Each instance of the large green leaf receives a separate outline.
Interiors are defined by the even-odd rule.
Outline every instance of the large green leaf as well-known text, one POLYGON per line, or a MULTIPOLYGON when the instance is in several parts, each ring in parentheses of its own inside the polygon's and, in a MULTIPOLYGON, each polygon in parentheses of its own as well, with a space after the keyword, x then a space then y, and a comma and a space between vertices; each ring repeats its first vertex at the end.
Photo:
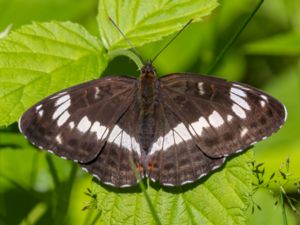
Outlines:
POLYGON ((35 23, 31 25, 25 26, 10 34, 4 39, 0 41, 0 94, 0 125, 6 125, 16 121, 24 110, 47 95, 64 88, 93 78, 97 78, 101 72, 105 69, 107 62, 106 55, 100 41, 91 35, 82 26, 69 22, 54 22, 50 23, 35 23))
MULTIPOLYGON (((252 189, 251 187, 252 175, 249 162, 253 159, 253 152, 249 151, 244 154, 227 161, 226 166, 212 174, 208 178, 187 186, 175 188, 164 188, 160 186, 155 186, 149 185, 146 191, 162 224, 185 224, 218 225, 230 224, 231 225, 241 225, 245 224, 246 216, 246 210, 249 205, 249 197, 252 189)), ((93 187, 94 191, 97 195, 97 200, 98 208, 102 213, 102 219, 104 224, 141 224, 145 225, 150 224, 157 224, 150 210, 143 193, 134 188, 125 189, 122 191, 116 189, 95 184, 93 187)))
POLYGON ((135 47, 151 42, 159 40, 164 36, 169 35, 178 30, 191 19, 195 21, 199 21, 205 16, 209 15, 213 9, 217 8, 217 0, 181 0, 175 1, 163 0, 156 0, 148 1, 138 0, 134 1, 130 0, 117 0, 113 1, 109 0, 99 0, 99 13, 97 18, 102 41, 107 49, 112 50, 124 48, 129 48, 128 44, 120 34, 120 33, 112 24, 109 19, 110 16, 126 36, 126 37, 132 41, 135 47))

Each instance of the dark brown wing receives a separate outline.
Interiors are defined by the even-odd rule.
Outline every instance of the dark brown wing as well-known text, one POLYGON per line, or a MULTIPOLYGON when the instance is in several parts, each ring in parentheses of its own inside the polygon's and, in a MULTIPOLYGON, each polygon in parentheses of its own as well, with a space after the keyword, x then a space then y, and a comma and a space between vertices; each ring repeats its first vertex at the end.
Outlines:
POLYGON ((19 122, 20 131, 25 135, 30 142, 42 149, 45 149, 62 157, 83 163, 89 162, 95 159, 105 144, 112 131, 115 124, 119 119, 128 109, 135 97, 137 88, 137 80, 129 77, 106 77, 66 89, 51 96, 46 98, 29 109, 25 112, 19 122))
POLYGON ((274 98, 267 94, 255 88, 240 83, 232 82, 227 82, 222 79, 212 77, 189 74, 171 74, 160 78, 161 96, 162 100, 188 129, 199 149, 207 155, 211 157, 223 157, 246 149, 251 145, 271 135, 279 129, 283 124, 286 118, 286 111, 284 105, 274 98))
POLYGON ((160 104, 158 104, 155 112, 156 124, 156 129, 154 141, 147 155, 147 173, 150 179, 158 182, 164 185, 173 186, 177 186, 192 182, 204 176, 211 171, 219 167, 223 163, 225 158, 212 158, 205 155, 196 144, 186 125, 166 103, 160 99, 160 104))
POLYGON ((118 187, 126 187, 136 185, 137 181, 133 168, 137 169, 141 176, 144 177, 143 164, 142 159, 145 158, 145 152, 141 148, 139 137, 139 125, 137 122, 137 118, 139 118, 139 107, 136 100, 120 118, 113 127, 106 141, 106 143, 101 152, 95 160, 89 163, 80 165, 85 168, 97 178, 107 184, 118 187))

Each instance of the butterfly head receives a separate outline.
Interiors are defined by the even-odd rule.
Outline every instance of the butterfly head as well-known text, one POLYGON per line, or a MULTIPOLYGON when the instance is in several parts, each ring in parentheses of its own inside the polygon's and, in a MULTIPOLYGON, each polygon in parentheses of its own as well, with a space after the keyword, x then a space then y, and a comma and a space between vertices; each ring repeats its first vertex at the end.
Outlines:
POLYGON ((156 70, 153 66, 151 62, 147 62, 141 69, 142 77, 156 77, 156 70))

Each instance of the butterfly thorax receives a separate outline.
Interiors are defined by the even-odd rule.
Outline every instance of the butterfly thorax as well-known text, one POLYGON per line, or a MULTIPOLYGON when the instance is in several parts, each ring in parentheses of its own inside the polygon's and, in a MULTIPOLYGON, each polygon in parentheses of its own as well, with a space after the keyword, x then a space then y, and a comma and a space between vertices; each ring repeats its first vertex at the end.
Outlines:
POLYGON ((139 135, 142 147, 146 154, 147 154, 154 137, 155 129, 155 117, 154 117, 157 101, 157 90, 158 92, 156 74, 155 70, 150 63, 144 66, 141 70, 141 74, 140 78, 138 96, 138 103, 140 108, 139 121, 140 126, 139 135))

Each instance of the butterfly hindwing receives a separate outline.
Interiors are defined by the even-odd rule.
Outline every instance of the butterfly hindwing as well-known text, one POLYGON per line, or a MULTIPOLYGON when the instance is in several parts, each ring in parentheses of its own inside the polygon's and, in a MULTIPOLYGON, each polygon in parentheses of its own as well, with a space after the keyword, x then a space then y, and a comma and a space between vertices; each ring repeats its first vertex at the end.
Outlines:
POLYGON ((157 111, 155 116, 159 119, 156 120, 156 130, 153 144, 152 145, 147 156, 147 174, 151 179, 164 185, 173 186, 177 186, 192 182, 200 178, 218 167, 224 162, 224 158, 213 158, 206 156, 196 144, 185 123, 175 114, 171 108, 169 108, 165 102, 161 102, 159 106, 157 106, 157 111))
POLYGON ((135 174, 135 169, 139 172, 141 177, 144 177, 143 164, 142 160, 145 156, 144 150, 142 151, 138 134, 139 124, 136 122, 139 117, 139 108, 136 100, 120 118, 113 127, 106 141, 106 143, 101 152, 93 162, 81 165, 96 177, 103 182, 107 184, 119 187, 124 187, 136 185, 138 180, 135 174))
POLYGON ((284 106, 274 98, 255 88, 239 83, 231 82, 218 78, 185 73, 181 74, 171 74, 157 79, 154 69, 151 64, 147 64, 141 69, 142 73, 140 79, 116 76, 103 78, 69 88, 48 97, 27 110, 20 119, 19 126, 22 133, 36 146, 77 162, 90 173, 103 182, 116 187, 124 187, 136 185, 138 181, 135 172, 143 178, 145 176, 164 185, 177 186, 195 181, 223 164, 227 156, 246 149, 255 143, 271 135, 281 127, 286 118, 286 111, 284 106))
POLYGON ((222 79, 218 78, 188 74, 173 74, 160 78, 161 88, 161 93, 163 100, 181 120, 188 125, 188 129, 198 147, 207 155, 213 157, 223 157, 247 148, 251 145, 269 136, 279 129, 285 121, 286 113, 284 106, 274 98, 252 87, 240 83, 228 82, 222 79))
POLYGON ((98 155, 116 122, 127 109, 135 97, 136 91, 136 80, 131 78, 123 77, 106 77, 69 88, 53 95, 43 100, 25 112, 20 120, 19 125, 21 132, 34 144, 39 147, 50 151, 60 156, 76 161, 82 162, 82 163, 91 161, 98 155))

